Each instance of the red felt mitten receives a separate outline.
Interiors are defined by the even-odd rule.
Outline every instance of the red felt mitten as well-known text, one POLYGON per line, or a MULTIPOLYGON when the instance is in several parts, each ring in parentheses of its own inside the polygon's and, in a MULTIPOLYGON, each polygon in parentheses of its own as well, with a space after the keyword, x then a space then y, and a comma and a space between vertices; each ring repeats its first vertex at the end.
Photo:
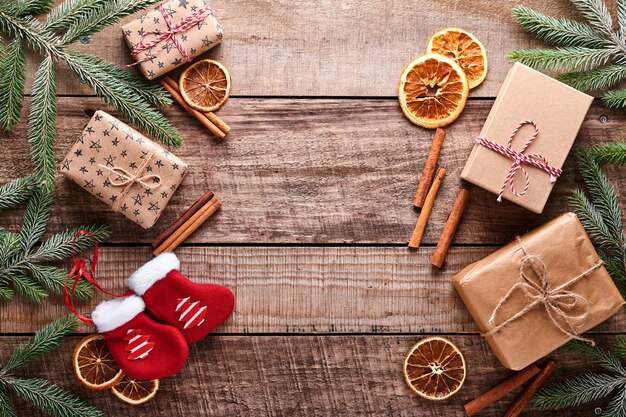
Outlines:
POLYGON ((175 374, 183 368, 188 355, 188 346, 183 336, 176 328, 156 322, 143 313, 145 306, 144 301, 135 294, 124 298, 101 302, 92 313, 93 322, 97 326, 98 332, 103 334, 113 357, 121 369, 131 378, 141 380, 147 380, 160 379, 175 374))
POLYGON ((180 330, 187 341, 191 343, 200 340, 226 320, 232 312, 234 307, 234 294, 228 289, 219 285, 193 283, 179 272, 180 262, 173 253, 163 253, 147 263, 133 273, 129 279, 128 285, 137 294, 143 297, 147 308, 156 318, 180 330))

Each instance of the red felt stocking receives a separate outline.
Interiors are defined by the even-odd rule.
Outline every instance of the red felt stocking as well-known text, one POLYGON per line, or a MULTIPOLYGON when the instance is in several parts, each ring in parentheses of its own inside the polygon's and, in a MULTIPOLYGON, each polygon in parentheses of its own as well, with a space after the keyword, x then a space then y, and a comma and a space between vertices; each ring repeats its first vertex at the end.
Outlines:
POLYGON ((175 374, 183 368, 188 355, 188 346, 181 333, 174 327, 158 323, 153 320, 144 313, 145 305, 140 296, 132 295, 127 297, 101 302, 92 313, 92 319, 99 332, 104 335, 111 354, 121 369, 131 378, 141 380, 160 379, 175 374))
POLYGON ((136 294, 142 296, 147 309, 157 318, 161 321, 177 328, 189 343, 200 340, 222 323, 230 316, 234 307, 234 294, 228 289, 219 285, 193 283, 179 272, 180 262, 173 253, 164 253, 150 261, 133 273, 129 279, 128 285, 136 294))

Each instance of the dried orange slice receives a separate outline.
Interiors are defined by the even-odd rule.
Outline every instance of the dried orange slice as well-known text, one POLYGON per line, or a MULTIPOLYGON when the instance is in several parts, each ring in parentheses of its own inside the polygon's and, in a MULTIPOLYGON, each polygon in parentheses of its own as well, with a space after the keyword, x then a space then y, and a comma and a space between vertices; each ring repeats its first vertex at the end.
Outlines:
POLYGON ((76 377, 83 386, 95 390, 103 390, 111 387, 121 380, 124 374, 120 369, 111 355, 103 335, 98 334, 94 334, 86 337, 81 340, 74 350, 73 357, 73 366, 76 377))
POLYGON ((143 404, 155 396, 159 388, 159 380, 152 380, 146 381, 134 380, 124 375, 123 379, 110 389, 113 393, 113 394, 123 401, 130 404, 135 405, 143 404))
POLYGON ((480 41, 472 34, 461 29, 455 28, 448 28, 440 31, 433 35, 428 44, 427 53, 438 53, 456 61, 463 70, 467 77, 470 90, 482 83, 486 76, 488 67, 486 50, 480 41))
POLYGON ((222 106, 229 97, 232 85, 231 75, 225 66, 219 62, 209 59, 205 59, 195 63, 187 68, 181 75, 179 81, 179 86, 180 92, 183 98, 189 105, 197 110, 204 112, 210 112, 216 110, 222 106))
POLYGON ((438 54, 427 54, 410 62, 404 70, 401 77, 398 92, 400 104, 405 116, 415 124, 427 128, 443 127, 453 122, 460 114, 465 106, 469 91, 467 79, 463 71, 457 63, 450 59, 438 54))
POLYGON ((464 357, 455 345, 445 338, 439 337, 428 337, 420 341, 411 348, 406 356, 403 369, 406 382, 413 391, 422 397, 431 400, 443 400, 450 397, 460 390, 465 380, 466 368, 464 357))

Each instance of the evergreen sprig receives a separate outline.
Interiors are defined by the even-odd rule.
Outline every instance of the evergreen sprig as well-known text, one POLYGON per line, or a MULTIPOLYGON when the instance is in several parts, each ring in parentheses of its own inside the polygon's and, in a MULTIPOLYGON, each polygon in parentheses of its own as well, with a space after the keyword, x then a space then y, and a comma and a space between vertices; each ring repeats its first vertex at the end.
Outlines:
POLYGON ((608 371, 610 373, 589 373, 577 376, 556 384, 551 385, 540 390, 533 399, 533 404, 541 410, 558 409, 573 407, 613 395, 607 406, 600 415, 604 417, 626 417, 626 371, 622 362, 625 358, 623 349, 626 344, 626 338, 619 337, 614 347, 614 352, 607 352, 598 347, 577 341, 571 342, 564 346, 568 351, 579 353, 608 371))
POLYGON ((527 7, 519 5, 513 8, 513 15, 521 26, 541 40, 555 47, 551 49, 513 50, 508 55, 509 59, 521 62, 537 69, 560 72, 557 79, 578 89, 592 92, 599 91, 603 92, 603 100, 607 106, 615 108, 626 108, 626 90, 609 90, 626 78, 626 0, 618 0, 617 17, 618 28, 613 30, 613 22, 610 12, 602 0, 570 0, 572 4, 586 21, 580 22, 568 19, 548 16, 527 7))
POLYGON ((47 380, 35 378, 23 378, 14 375, 14 371, 25 365, 38 359, 42 356, 55 350, 65 338, 78 328, 78 320, 73 316, 65 316, 51 323, 37 332, 31 340, 19 346, 13 353, 4 366, 0 366, 0 415, 4 417, 16 416, 15 409, 8 394, 9 390, 15 392, 18 396, 31 403, 45 413, 56 417, 105 417, 103 412, 85 403, 79 398, 47 380))

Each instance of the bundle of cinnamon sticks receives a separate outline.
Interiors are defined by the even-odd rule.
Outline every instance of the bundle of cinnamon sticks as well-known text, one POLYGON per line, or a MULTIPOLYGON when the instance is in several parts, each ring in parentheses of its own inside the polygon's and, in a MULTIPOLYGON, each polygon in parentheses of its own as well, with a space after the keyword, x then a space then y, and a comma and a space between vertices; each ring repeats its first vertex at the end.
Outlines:
MULTIPOLYGON (((446 134, 444 129, 438 128, 435 133, 413 201, 413 205, 421 210, 415 227, 409 242, 408 246, 412 248, 419 248, 438 192, 446 174, 446 168, 440 168, 435 172, 446 134)), ((468 189, 462 188, 459 193, 439 239, 438 244, 430 262, 439 268, 441 268, 447 256, 448 251, 470 197, 468 189)))
POLYGON ((231 129, 229 125, 227 124, 220 118, 212 112, 203 113, 189 106, 182 97, 180 93, 178 83, 169 76, 164 76, 161 81, 161 85, 168 91, 175 101, 176 101, 207 128, 218 140, 222 140, 227 135, 231 129))
POLYGON ((196 230, 221 207, 221 201, 216 197, 212 191, 208 191, 177 220, 152 242, 152 246, 156 249, 153 252, 155 256, 165 252, 171 252, 176 248, 196 230))

